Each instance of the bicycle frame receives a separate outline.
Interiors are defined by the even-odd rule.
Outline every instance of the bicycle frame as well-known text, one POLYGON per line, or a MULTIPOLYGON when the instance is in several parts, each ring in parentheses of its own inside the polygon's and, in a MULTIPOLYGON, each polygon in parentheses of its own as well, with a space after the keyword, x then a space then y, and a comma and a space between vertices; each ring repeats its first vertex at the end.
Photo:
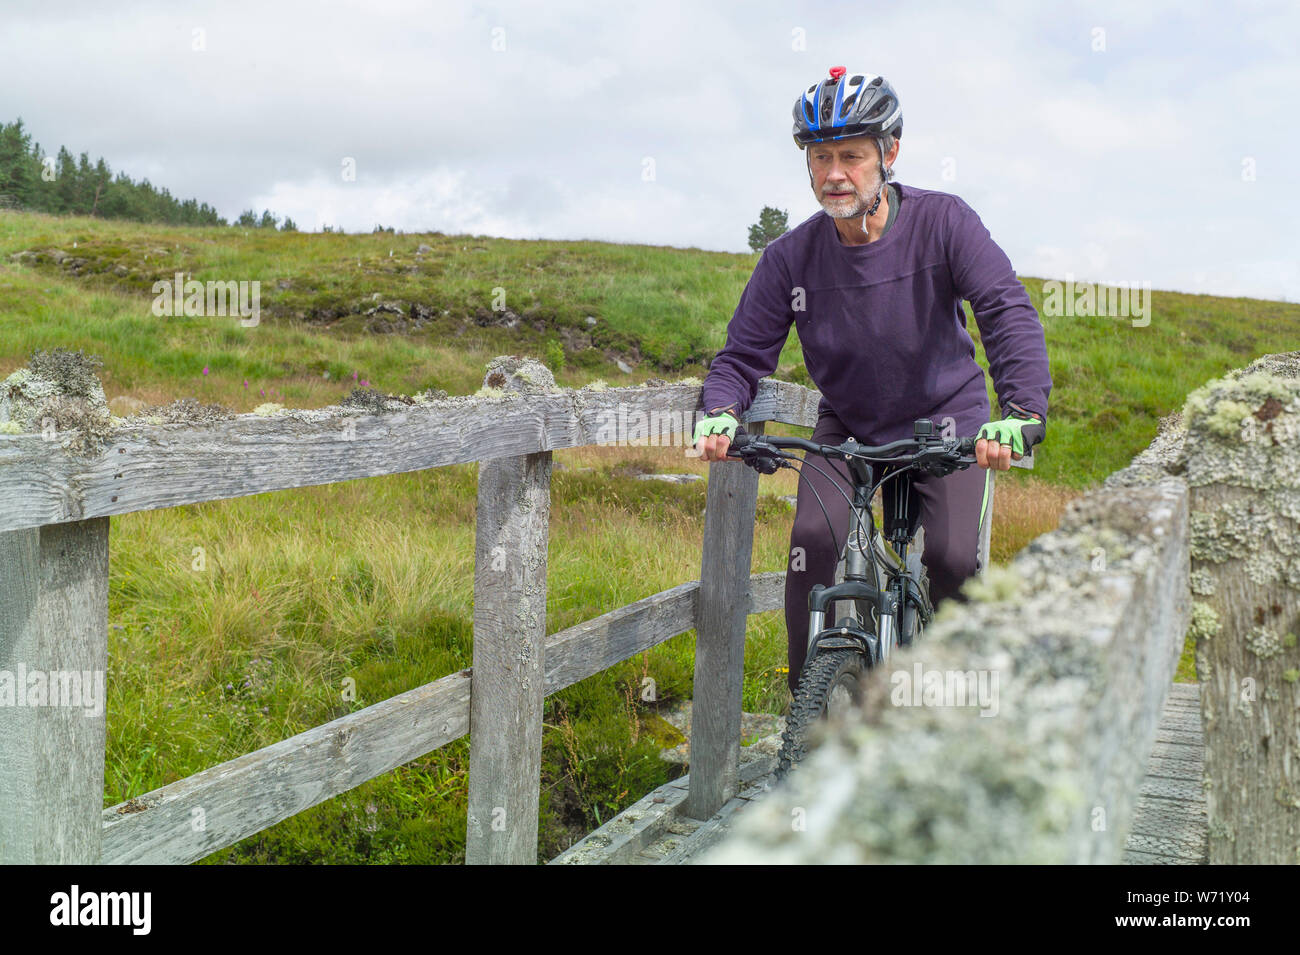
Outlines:
POLYGON ((909 601, 918 608, 917 619, 926 624, 934 612, 918 578, 919 562, 908 564, 908 551, 914 537, 910 473, 889 479, 904 483, 894 489, 895 511, 890 538, 894 553, 875 546, 878 534, 869 496, 873 481, 872 467, 859 459, 848 460, 854 487, 854 507, 850 509, 850 526, 843 556, 845 565, 844 582, 830 586, 815 584, 809 596, 809 637, 805 666, 822 650, 849 648, 861 649, 872 667, 887 660, 895 646, 908 646, 913 635, 901 621, 909 601), (855 613, 826 626, 826 614, 836 601, 850 599, 855 613), (883 575, 876 574, 873 560, 866 552, 873 547, 883 565, 883 575), (862 513, 869 518, 864 524, 862 513))
POLYGON ((895 645, 906 646, 911 642, 915 624, 926 625, 934 614, 927 590, 921 584, 922 574, 919 555, 908 555, 919 528, 919 511, 913 498, 913 468, 942 476, 975 463, 973 437, 956 440, 939 438, 930 419, 918 419, 914 426, 914 437, 875 447, 863 446, 851 438, 839 446, 820 445, 801 438, 766 437, 737 434, 727 455, 743 458, 762 473, 773 474, 787 455, 779 448, 795 449, 846 462, 853 491, 849 530, 843 554, 846 569, 843 582, 830 586, 815 584, 809 595, 809 640, 805 666, 822 650, 855 649, 864 654, 869 667, 887 661, 895 645), (896 482, 891 490, 892 512, 885 516, 884 530, 893 548, 892 555, 877 546, 878 534, 870 499, 874 489, 885 481, 896 482), (826 627, 826 612, 837 600, 850 600, 855 613, 826 627), (888 469, 901 468, 903 473, 885 475, 877 483, 872 463, 888 469), (909 619, 908 608, 916 608, 915 618, 909 619))

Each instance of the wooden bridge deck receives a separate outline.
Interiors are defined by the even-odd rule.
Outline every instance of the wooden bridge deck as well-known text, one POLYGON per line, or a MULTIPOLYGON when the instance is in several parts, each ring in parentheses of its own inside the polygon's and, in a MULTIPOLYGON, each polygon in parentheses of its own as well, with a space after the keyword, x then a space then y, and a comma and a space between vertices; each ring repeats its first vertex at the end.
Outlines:
MULTIPOLYGON (((1167 698, 1135 810, 1133 825, 1126 844, 1125 864, 1205 864, 1207 853, 1206 797, 1201 785, 1204 755, 1198 684, 1174 684, 1167 698)), ((552 860, 550 864, 689 864, 723 837, 750 802, 760 798, 772 784, 775 759, 767 746, 742 747, 741 792, 708 821, 694 820, 683 813, 688 792, 689 774, 658 788, 552 860)))
POLYGON ((687 864, 725 835, 737 815, 772 784, 776 759, 770 752, 757 752, 758 747, 743 747, 740 770, 741 792, 708 821, 692 819, 683 812, 688 793, 689 775, 685 775, 655 790, 553 859, 550 864, 667 864, 687 864))
POLYGON ((1206 864, 1208 848, 1207 800, 1202 784, 1205 747, 1202 731, 1199 684, 1174 684, 1166 700, 1136 807, 1125 858, 1126 864, 1206 864))

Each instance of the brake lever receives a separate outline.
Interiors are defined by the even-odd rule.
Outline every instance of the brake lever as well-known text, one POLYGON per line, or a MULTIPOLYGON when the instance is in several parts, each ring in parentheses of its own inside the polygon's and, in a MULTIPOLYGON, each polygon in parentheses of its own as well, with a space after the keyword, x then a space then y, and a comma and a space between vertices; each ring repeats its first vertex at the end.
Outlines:
POLYGON ((967 438, 950 447, 938 447, 927 449, 919 454, 916 462, 921 469, 929 473, 941 476, 954 470, 964 470, 976 463, 973 438, 967 438))
POLYGON ((760 435, 737 434, 738 441, 730 442, 726 457, 736 458, 762 474, 774 474, 782 465, 781 458, 783 457, 777 449, 764 443, 760 435))

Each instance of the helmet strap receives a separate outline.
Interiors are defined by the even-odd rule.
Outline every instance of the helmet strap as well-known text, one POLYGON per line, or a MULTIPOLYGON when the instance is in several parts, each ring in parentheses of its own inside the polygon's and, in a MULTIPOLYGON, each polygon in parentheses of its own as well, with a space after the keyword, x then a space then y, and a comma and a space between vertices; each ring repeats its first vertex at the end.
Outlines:
POLYGON ((883 180, 878 190, 874 201, 864 214, 863 224, 863 231, 866 231, 865 226, 865 222, 866 218, 875 214, 881 202, 884 189, 884 183, 883 180))
POLYGON ((881 182, 874 201, 864 215, 862 227, 864 232, 866 231, 865 225, 867 217, 875 214, 880 204, 887 179, 887 173, 883 161, 883 140, 877 136, 875 139, 878 151, 878 165, 881 182))

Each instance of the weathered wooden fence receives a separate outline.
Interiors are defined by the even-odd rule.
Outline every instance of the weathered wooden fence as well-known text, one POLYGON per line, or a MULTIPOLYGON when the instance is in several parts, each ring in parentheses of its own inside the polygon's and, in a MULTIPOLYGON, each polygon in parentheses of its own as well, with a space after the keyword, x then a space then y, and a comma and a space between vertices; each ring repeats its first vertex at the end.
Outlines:
MULTIPOLYGON (((0 862, 187 864, 471 733, 466 856, 470 863, 535 863, 544 697, 680 634, 697 630, 690 812, 705 819, 736 793, 745 617, 782 606, 784 572, 749 574, 758 474, 735 462, 711 464, 700 577, 554 634, 545 634, 546 570, 551 455, 554 449, 616 443, 685 443, 696 418, 699 383, 561 391, 531 375, 488 377, 504 396, 455 398, 374 414, 343 408, 250 415, 204 425, 135 425, 119 428, 99 456, 77 457, 35 434, 0 435, 0 670, 99 675, 106 673, 109 516, 469 462, 480 462, 474 588, 473 666, 104 810, 105 716, 69 707, 0 707, 0 862)), ((760 431, 765 420, 814 426, 820 394, 799 386, 770 380, 764 381, 746 421, 760 431)))

